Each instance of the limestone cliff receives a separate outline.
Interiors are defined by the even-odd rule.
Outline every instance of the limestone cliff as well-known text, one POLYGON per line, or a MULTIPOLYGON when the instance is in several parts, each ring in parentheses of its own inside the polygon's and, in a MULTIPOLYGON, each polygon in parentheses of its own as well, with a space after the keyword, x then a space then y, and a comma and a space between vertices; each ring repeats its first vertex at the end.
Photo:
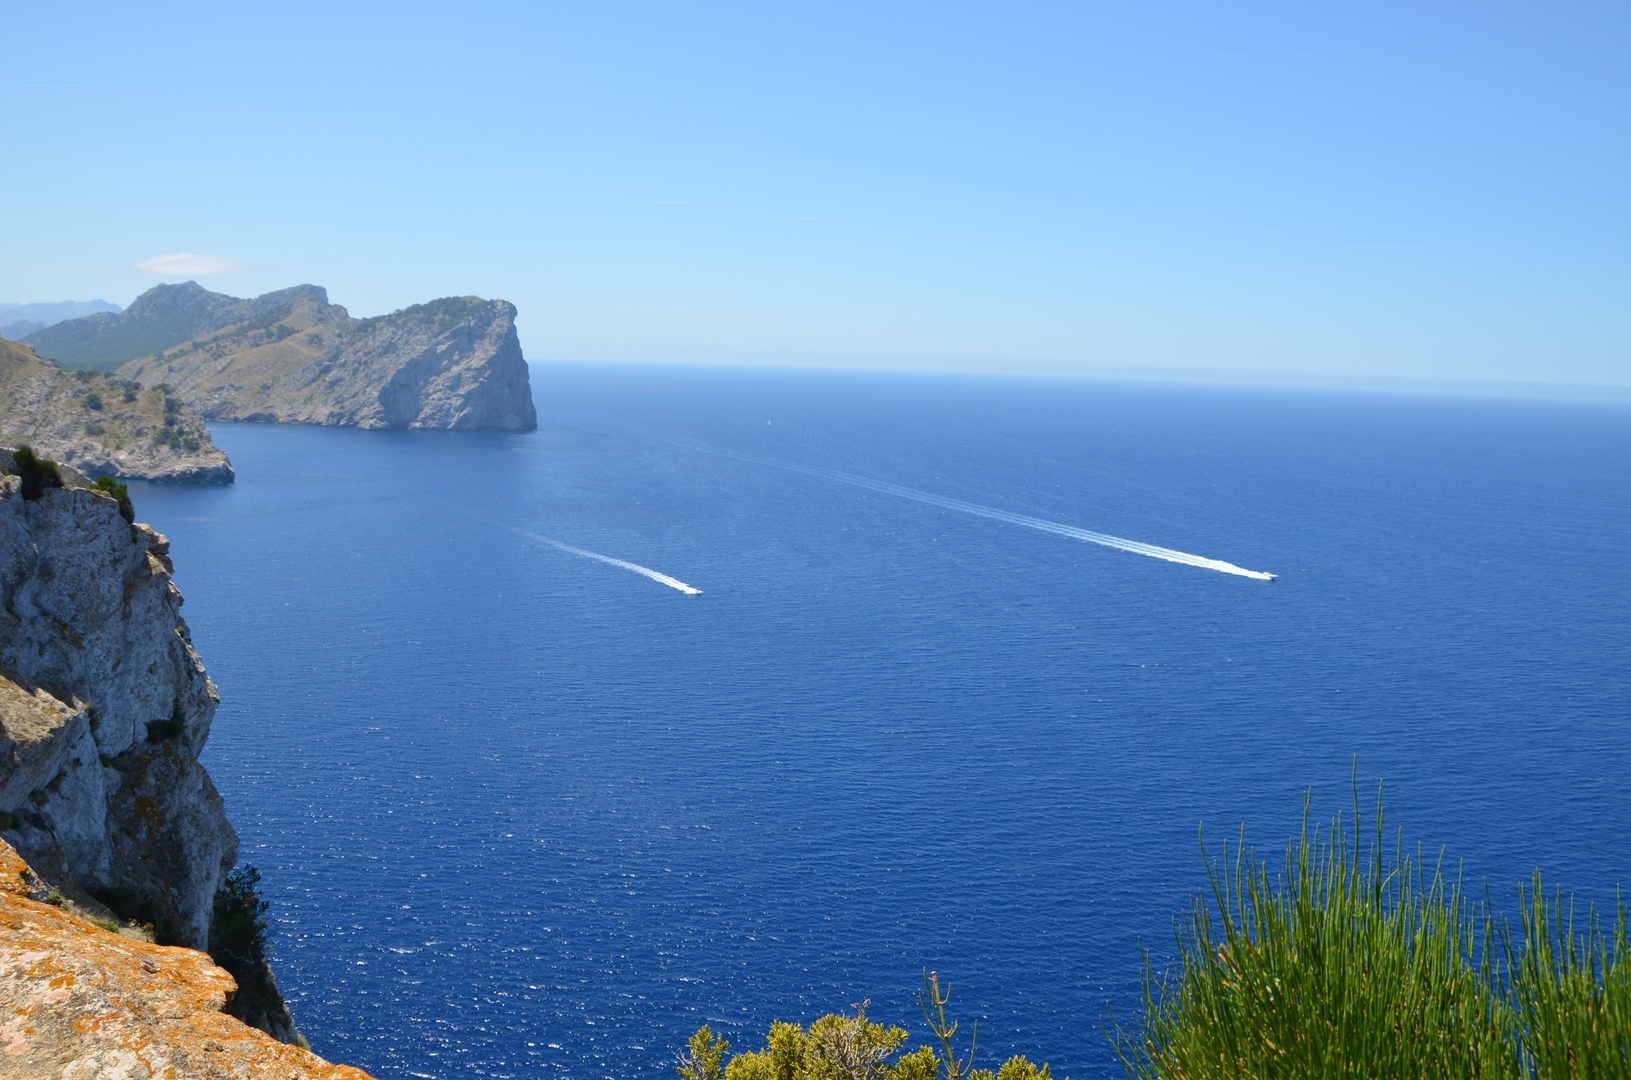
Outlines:
POLYGON ((516 309, 506 301, 464 297, 445 298, 374 318, 355 320, 320 288, 308 284, 243 301, 188 285, 155 287, 117 316, 106 314, 60 324, 29 338, 44 354, 71 363, 107 363, 126 356, 116 374, 147 387, 166 385, 208 419, 284 422, 382 429, 414 428, 483 431, 527 431, 537 427, 529 377, 515 328, 516 309))
POLYGON ((24 345, 0 338, 0 439, 10 443, 27 443, 56 460, 71 463, 84 473, 163 482, 230 483, 235 475, 225 452, 214 445, 202 416, 163 387, 145 389, 135 383, 87 371, 68 373, 24 345))
POLYGON ((164 947, 95 924, 47 901, 52 891, 9 845, 0 840, 0 1021, 0 1080, 69 1077, 79 1080, 146 1080, 150 1078, 272 1078, 294 1080, 371 1080, 358 1069, 330 1064, 304 1048, 283 1044, 227 1014, 223 1009, 236 988, 233 978, 202 953, 179 947, 164 947))
POLYGON ((9 827, 0 831, 48 879, 82 902, 98 896, 157 928, 161 939, 205 949, 212 904, 223 875, 237 862, 237 840, 214 786, 196 759, 207 740, 218 697, 180 618, 181 595, 172 583, 167 540, 146 526, 126 524, 113 497, 80 488, 49 488, 25 501, 18 476, 0 477, 0 808, 9 827))

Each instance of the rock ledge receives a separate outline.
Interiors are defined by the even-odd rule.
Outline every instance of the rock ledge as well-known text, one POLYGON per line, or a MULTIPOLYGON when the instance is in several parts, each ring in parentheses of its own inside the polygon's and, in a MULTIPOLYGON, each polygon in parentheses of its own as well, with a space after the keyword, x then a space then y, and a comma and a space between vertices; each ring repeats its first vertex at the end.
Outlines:
POLYGON ((10 846, 0 839, 0 1021, 0 1079, 62 1077, 77 1080, 143 1080, 160 1077, 302 1080, 372 1080, 358 1068, 331 1064, 305 1049, 284 1044, 221 1011, 236 982, 204 953, 178 947, 165 947, 104 929, 37 898, 44 893, 38 877, 10 846))

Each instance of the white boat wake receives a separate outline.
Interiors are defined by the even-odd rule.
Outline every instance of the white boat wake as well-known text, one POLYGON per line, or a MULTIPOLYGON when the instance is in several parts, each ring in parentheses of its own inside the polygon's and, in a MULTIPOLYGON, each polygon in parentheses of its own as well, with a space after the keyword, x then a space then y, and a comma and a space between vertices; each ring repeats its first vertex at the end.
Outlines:
POLYGON ((689 595, 700 595, 702 591, 677 579, 644 566, 577 547, 538 534, 516 529, 521 535, 572 554, 628 570, 689 595))
POLYGON ((955 511, 1004 522, 1167 561, 1259 580, 1275 580, 1275 574, 1250 570, 1231 563, 999 509, 985 506, 821 467, 796 464, 720 448, 686 438, 643 432, 649 436, 688 448, 748 462, 802 473, 955 511))

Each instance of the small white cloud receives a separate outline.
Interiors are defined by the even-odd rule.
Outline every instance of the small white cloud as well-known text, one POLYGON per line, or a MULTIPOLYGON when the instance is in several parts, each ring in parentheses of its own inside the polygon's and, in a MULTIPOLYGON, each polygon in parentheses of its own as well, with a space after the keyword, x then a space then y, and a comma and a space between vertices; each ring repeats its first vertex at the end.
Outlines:
POLYGON ((186 253, 176 253, 153 257, 135 263, 132 269, 164 277, 191 277, 224 274, 241 268, 242 264, 237 260, 227 257, 186 253))

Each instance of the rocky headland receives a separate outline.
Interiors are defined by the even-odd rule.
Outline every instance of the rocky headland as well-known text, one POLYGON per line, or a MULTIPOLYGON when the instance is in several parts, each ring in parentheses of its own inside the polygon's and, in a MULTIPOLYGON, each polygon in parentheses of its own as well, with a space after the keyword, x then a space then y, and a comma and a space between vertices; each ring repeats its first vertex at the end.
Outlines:
POLYGON ((81 487, 83 476, 10 451, 0 455, 0 606, 0 916, 0 1000, 7 1022, 0 1034, 0 1076, 138 1076, 179 1075, 267 1075, 273 1064, 298 1077, 358 1077, 284 1043, 300 1042, 262 954, 243 961, 242 950, 224 945, 224 925, 246 910, 251 930, 260 913, 237 873, 238 839, 208 773, 198 763, 220 697, 191 642, 165 536, 129 518, 117 495, 81 487), (204 950, 213 950, 238 977, 216 966, 204 950))
POLYGON ((119 314, 103 313, 61 323, 29 336, 28 343, 66 367, 114 369, 119 377, 151 388, 162 384, 208 419, 312 424, 379 429, 436 429, 477 431, 525 431, 537 428, 529 378, 515 329, 516 308, 506 301, 464 297, 444 298, 374 318, 354 319, 318 286, 303 285, 246 300, 215 293, 192 283, 155 286, 119 314))
POLYGON ((92 476, 107 475, 160 482, 231 483, 235 474, 225 452, 214 444, 203 417, 166 387, 145 388, 134 382, 91 371, 66 372, 26 345, 0 338, 0 442, 27 444, 92 476))

